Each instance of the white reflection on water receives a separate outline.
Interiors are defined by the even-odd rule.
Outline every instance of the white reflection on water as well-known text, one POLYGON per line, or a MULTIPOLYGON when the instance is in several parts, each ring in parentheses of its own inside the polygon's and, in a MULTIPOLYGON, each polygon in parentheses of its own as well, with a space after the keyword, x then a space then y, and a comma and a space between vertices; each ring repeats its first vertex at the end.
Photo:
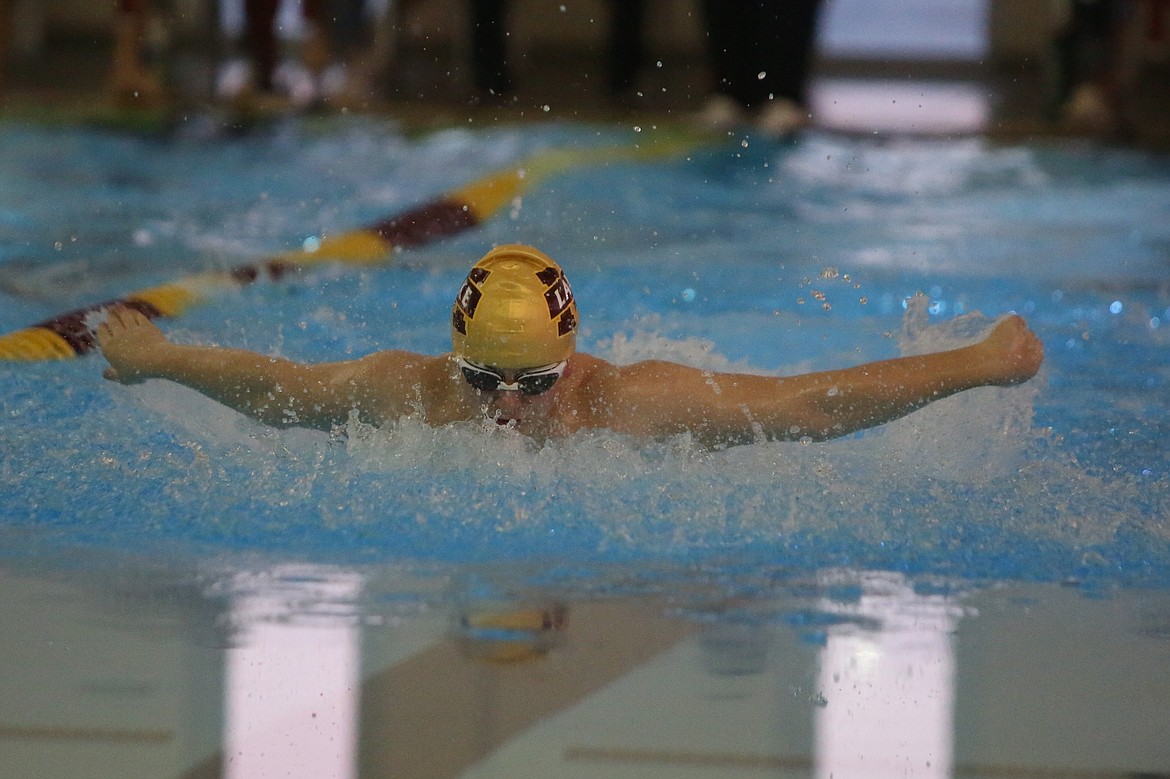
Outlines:
MULTIPOLYGON (((225 717, 223 775, 231 779, 302 776, 348 779, 356 776, 360 715, 361 623, 354 608, 365 586, 359 573, 323 566, 285 565, 253 573, 238 573, 222 586, 232 593, 228 613, 236 638, 225 659, 225 717)), ((816 709, 812 764, 816 777, 948 777, 954 765, 955 661, 951 637, 963 613, 952 597, 918 594, 903 576, 888 573, 824 572, 818 583, 826 594, 859 587, 859 598, 847 602, 826 595, 818 601, 818 611, 836 617, 817 659, 820 706, 816 709)), ((721 659, 708 673, 757 674, 764 671, 766 646, 756 641, 745 647, 723 635, 721 659)), ((700 637, 700 644, 709 660, 713 645, 700 637)), ((578 655, 589 647, 578 642, 567 650, 578 655)), ((617 672, 624 677, 636 671, 630 668, 617 672)))
POLYGON ((852 618, 830 630, 819 660, 819 686, 827 703, 816 711, 815 776, 834 779, 898 777, 929 779, 952 775, 955 684, 955 661, 951 637, 961 613, 948 597, 917 594, 902 576, 871 572, 861 577, 862 595, 856 603, 825 602, 824 610, 852 618))
POLYGON ((236 575, 228 615, 236 629, 236 644, 228 649, 225 661, 225 719, 223 776, 227 779, 264 779, 268 777, 310 776, 325 779, 348 779, 355 776, 360 676, 360 625, 353 619, 338 619, 336 614, 321 614, 316 606, 321 603, 353 604, 362 588, 362 579, 354 574, 313 566, 284 566, 257 574, 236 575))

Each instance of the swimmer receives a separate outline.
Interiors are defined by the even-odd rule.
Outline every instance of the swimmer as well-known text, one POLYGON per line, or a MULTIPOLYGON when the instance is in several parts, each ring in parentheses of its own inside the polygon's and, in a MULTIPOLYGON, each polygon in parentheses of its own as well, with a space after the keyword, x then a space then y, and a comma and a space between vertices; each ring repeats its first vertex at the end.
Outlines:
POLYGON ((269 425, 332 428, 346 423, 352 411, 376 426, 413 415, 434 426, 488 419, 539 440, 600 428, 636 436, 659 437, 687 433, 709 448, 748 443, 765 438, 776 440, 829 439, 894 420, 939 399, 976 387, 1018 385, 1036 375, 1043 358, 1042 344, 1018 316, 1005 317, 981 342, 952 350, 788 377, 711 372, 671 362, 651 360, 622 366, 576 351, 577 307, 562 268, 540 251, 528 246, 508 245, 493 249, 471 269, 452 306, 452 352, 438 357, 388 349, 351 361, 305 364, 236 349, 173 344, 144 314, 128 308, 115 308, 98 328, 95 337, 109 364, 105 377, 126 384, 159 377, 178 382, 269 425))

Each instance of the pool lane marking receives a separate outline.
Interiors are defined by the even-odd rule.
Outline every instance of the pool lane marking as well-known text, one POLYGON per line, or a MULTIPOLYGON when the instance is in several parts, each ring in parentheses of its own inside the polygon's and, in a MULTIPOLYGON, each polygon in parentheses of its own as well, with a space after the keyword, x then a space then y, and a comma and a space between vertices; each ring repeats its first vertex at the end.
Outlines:
POLYGON ((306 247, 224 271, 210 271, 187 276, 169 283, 132 292, 119 298, 85 306, 0 337, 0 361, 36 361, 72 359, 95 349, 94 324, 112 307, 122 306, 136 309, 151 319, 175 317, 220 294, 243 288, 261 279, 274 281, 307 267, 327 263, 361 266, 373 266, 388 263, 395 251, 418 247, 475 228, 508 206, 529 187, 547 177, 576 168, 623 161, 648 160, 681 154, 700 145, 698 139, 684 135, 632 146, 580 149, 554 149, 534 155, 517 166, 506 168, 470 182, 442 196, 362 228, 322 238, 306 247))

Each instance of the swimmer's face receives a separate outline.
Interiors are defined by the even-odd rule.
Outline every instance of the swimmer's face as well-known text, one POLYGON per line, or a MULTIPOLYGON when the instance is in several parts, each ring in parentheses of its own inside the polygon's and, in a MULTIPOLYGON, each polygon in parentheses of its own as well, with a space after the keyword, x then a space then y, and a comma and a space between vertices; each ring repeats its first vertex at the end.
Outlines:
POLYGON ((567 369, 569 362, 563 361, 554 364, 521 369, 506 369, 483 365, 457 357, 456 363, 466 384, 484 405, 487 416, 502 425, 513 423, 517 426, 529 420, 539 419, 548 416, 555 402, 557 385, 567 369))

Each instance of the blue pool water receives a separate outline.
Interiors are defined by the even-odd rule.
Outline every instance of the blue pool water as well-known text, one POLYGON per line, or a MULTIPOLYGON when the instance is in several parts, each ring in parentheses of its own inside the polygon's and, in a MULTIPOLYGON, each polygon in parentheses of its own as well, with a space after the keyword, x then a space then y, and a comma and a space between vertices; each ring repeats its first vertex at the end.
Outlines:
MULTIPOLYGON (((512 433, 473 425, 434 430, 408 421, 381 431, 352 426, 347 436, 267 429, 179 387, 156 381, 126 388, 101 379, 101 357, 54 363, 0 363, 0 532, 9 558, 67 548, 206 561, 231 557, 371 565, 534 564, 547 579, 594 581, 613 565, 667 578, 700 569, 715 577, 844 568, 897 571, 917 581, 1072 581, 1088 589, 1170 586, 1170 453, 1165 445, 1170 404, 1170 159, 1153 153, 1075 145, 1002 145, 975 139, 908 140, 811 134, 791 143, 719 138, 674 159, 586 166, 539 183, 502 215, 473 232, 404 253, 384 269, 331 268, 228 295, 163 326, 179 341, 238 346, 310 361, 356 356, 387 346, 435 353, 449 348, 446 321, 452 295, 468 265, 493 243, 524 242, 538 245, 565 264, 582 311, 584 349, 621 362, 656 356, 705 366, 777 374, 832 367, 960 343, 1001 313, 1021 312, 1045 342, 1043 375, 1022 388, 972 391, 878 430, 823 444, 766 443, 707 453, 683 439, 648 443, 600 432, 539 446, 512 433)), ((236 138, 190 132, 164 137, 11 125, 0 127, 0 327, 8 332, 84 304, 209 268, 227 268, 392 214, 543 149, 640 143, 666 130, 560 125, 438 132, 415 138, 376 121, 282 123, 236 138)))

